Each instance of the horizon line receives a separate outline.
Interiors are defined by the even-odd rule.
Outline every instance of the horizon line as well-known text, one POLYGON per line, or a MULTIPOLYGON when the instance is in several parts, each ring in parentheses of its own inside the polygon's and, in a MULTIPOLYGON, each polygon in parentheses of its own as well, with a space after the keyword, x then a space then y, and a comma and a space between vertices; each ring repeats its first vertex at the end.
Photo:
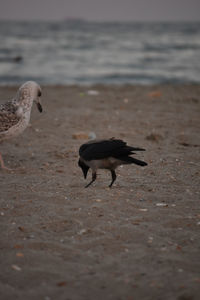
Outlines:
POLYGON ((95 20, 82 18, 76 17, 65 17, 67 18, 57 19, 43 19, 41 18, 25 19, 5 18, 0 18, 0 22, 44 22, 65 23, 69 22, 73 23, 77 22, 84 23, 196 23, 200 22, 200 19, 174 19, 168 20, 170 19, 164 19, 150 20, 146 19, 136 20, 111 20, 107 19, 103 20, 95 20))

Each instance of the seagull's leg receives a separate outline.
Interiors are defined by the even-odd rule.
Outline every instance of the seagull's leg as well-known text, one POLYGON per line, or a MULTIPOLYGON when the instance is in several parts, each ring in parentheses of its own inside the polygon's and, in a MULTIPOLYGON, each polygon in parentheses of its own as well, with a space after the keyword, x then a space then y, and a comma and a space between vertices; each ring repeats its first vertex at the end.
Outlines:
POLYGON ((112 180, 109 186, 111 188, 113 184, 116 179, 117 175, 116 177, 116 174, 114 170, 109 170, 111 171, 112 179, 112 180))
POLYGON ((3 160, 1 153, 0 154, 0 162, 1 168, 8 171, 12 171, 12 169, 6 167, 3 160))
POLYGON ((97 176, 95 171, 93 174, 92 172, 92 178, 91 182, 90 182, 84 187, 86 188, 90 186, 96 179, 97 176))

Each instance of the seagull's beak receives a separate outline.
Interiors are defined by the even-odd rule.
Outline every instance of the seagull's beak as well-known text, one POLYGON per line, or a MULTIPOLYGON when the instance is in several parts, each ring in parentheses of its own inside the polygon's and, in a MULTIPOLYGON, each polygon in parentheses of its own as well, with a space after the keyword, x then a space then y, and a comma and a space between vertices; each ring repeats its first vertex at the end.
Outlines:
POLYGON ((40 113, 43 111, 41 103, 39 101, 35 104, 37 104, 37 107, 40 113))
POLYGON ((37 107, 40 113, 41 112, 43 111, 42 106, 40 102, 40 98, 42 94, 41 92, 41 88, 38 92, 38 95, 36 96, 38 96, 36 101, 37 107))

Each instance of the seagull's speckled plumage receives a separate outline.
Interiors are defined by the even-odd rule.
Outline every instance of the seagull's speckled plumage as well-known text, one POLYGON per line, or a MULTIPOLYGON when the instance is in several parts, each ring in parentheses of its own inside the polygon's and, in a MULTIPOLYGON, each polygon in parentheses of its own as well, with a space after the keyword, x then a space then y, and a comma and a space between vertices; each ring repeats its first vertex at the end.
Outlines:
MULTIPOLYGON (((35 101, 37 105, 40 112, 42 112, 42 107, 39 99, 41 95, 41 88, 36 82, 32 81, 28 81, 21 86, 18 91, 15 98, 5 103, 0 105, 0 143, 5 140, 10 139, 17 136, 23 132, 29 124, 32 105, 35 101)), ((4 164, 0 153, 0 159, 1 167, 4 168, 4 164)))

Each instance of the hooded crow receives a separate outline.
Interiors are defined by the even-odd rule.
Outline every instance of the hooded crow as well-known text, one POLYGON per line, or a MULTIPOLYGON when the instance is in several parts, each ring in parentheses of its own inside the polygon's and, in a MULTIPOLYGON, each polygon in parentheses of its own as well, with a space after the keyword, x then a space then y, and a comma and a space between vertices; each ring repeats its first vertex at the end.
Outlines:
POLYGON ((92 168, 92 179, 85 187, 89 186, 96 180, 97 176, 97 169, 107 169, 111 171, 112 180, 109 186, 110 188, 116 179, 116 175, 115 170, 118 166, 125 164, 131 164, 133 163, 142 166, 146 166, 147 164, 146 162, 136 159, 129 155, 136 154, 132 151, 145 151, 145 149, 132 147, 127 145, 125 141, 118 139, 112 138, 108 140, 93 140, 88 142, 84 144, 80 147, 79 152, 80 157, 78 163, 79 166, 82 170, 85 180, 87 177, 88 169, 92 168))

